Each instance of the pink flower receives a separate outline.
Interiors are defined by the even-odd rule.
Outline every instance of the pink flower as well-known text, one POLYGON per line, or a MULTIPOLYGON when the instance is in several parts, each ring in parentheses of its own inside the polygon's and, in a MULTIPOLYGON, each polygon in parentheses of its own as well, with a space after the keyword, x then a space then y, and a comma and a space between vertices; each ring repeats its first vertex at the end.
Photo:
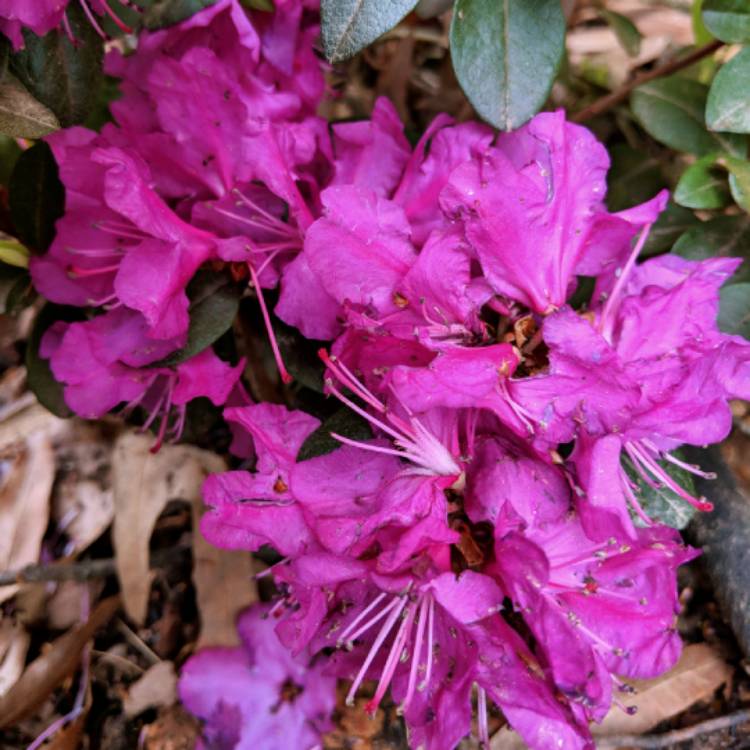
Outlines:
POLYGON ((335 679, 324 675, 321 662, 314 663, 306 651, 294 657, 280 643, 274 631, 274 621, 268 617, 268 606, 256 605, 239 617, 238 630, 243 643, 237 648, 205 648, 188 660, 182 670, 178 687, 180 699, 189 711, 205 722, 199 747, 243 750, 260 747, 312 749, 320 746, 321 734, 331 728, 330 716, 336 703, 335 679))

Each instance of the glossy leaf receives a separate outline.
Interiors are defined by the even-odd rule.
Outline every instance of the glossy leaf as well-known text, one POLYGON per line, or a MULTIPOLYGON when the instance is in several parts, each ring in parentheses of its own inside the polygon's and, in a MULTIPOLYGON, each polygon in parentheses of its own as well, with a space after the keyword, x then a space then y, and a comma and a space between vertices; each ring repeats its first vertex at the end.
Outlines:
POLYGON ((29 388, 35 395, 40 403, 56 416, 63 417, 69 417, 73 414, 65 402, 63 392, 63 386, 54 378, 48 360, 41 358, 39 354, 39 347, 43 336, 47 329, 55 322, 62 319, 69 319, 71 315, 77 315, 80 311, 55 305, 48 303, 39 313, 36 319, 27 343, 25 362, 27 373, 27 383, 29 388))
MULTIPOLYGON (((624 457, 622 461, 623 467, 634 486, 634 491, 639 503, 649 518, 676 529, 682 529, 686 527, 697 511, 692 505, 666 486, 653 487, 646 483, 633 466, 628 458, 624 457)), ((661 468, 682 487, 690 493, 695 493, 692 475, 679 467, 667 461, 658 461, 661 468)), ((645 525, 639 517, 633 513, 634 524, 641 526, 645 525)), ((681 458, 679 451, 672 451, 676 458, 681 458)))
POLYGON ((708 29, 705 24, 702 17, 703 4, 704 0, 693 0, 691 8, 691 16, 694 39, 696 45, 701 46, 710 42, 714 37, 708 29))
POLYGON ((55 115, 50 109, 40 102, 10 73, 6 73, 0 84, 0 133, 17 138, 23 138, 36 139, 55 131, 61 126, 55 115))
POLYGON ((313 432, 309 435, 300 448, 296 461, 300 462, 330 453, 341 446, 340 442, 331 436, 332 432, 354 440, 367 440, 372 439, 372 432, 367 421, 348 408, 342 407, 327 419, 313 432))
POLYGON ((706 129, 704 118, 708 88, 701 83, 681 76, 673 76, 668 78, 654 80, 635 89, 631 95, 631 106, 634 114, 646 131, 657 140, 673 149, 701 156, 714 152, 721 151, 743 157, 746 149, 746 138, 735 134, 711 132, 706 129))
POLYGON ((479 115, 497 128, 508 130, 518 127, 532 117, 545 103, 560 64, 564 50, 565 24, 559 0, 456 0, 450 34, 453 64, 459 83, 479 115))
POLYGON ((153 365, 156 366, 173 366, 185 361, 209 347, 223 335, 232 325, 237 314, 241 294, 239 289, 232 285, 225 285, 193 303, 189 310, 190 320, 186 345, 153 365))
POLYGON ((746 160, 728 156, 722 159, 722 163, 729 169, 729 184, 731 193, 737 205, 750 214, 750 163, 746 160))
POLYGON ((750 42, 750 4, 745 0, 704 0, 702 6, 702 16, 704 24, 715 37, 729 43, 750 42))
POLYGON ((52 111, 64 127, 83 122, 95 104, 102 75, 103 42, 76 3, 71 5, 66 13, 76 42, 72 43, 66 34, 54 30, 42 37, 24 31, 24 48, 11 55, 10 69, 33 96, 52 111))
POLYGON ((646 201, 655 195, 665 184, 658 161, 647 153, 632 148, 625 144, 616 144, 610 150, 611 166, 607 176, 608 187, 606 203, 610 211, 620 211, 646 201))
POLYGON ((0 232, 0 262, 20 268, 28 268, 29 262, 29 253, 28 249, 15 239, 0 232))
POLYGON ((342 61, 351 57, 399 23, 417 5, 417 0, 355 0, 321 0, 321 13, 322 38, 325 55, 332 62, 342 61))
POLYGON ((750 283, 739 283, 725 286, 720 291, 720 309, 718 319, 718 325, 721 331, 730 334, 740 335, 750 340, 750 283))
POLYGON ((750 133, 750 98, 747 94, 750 90, 750 47, 744 49, 720 68, 713 81, 709 92, 706 107, 706 119, 709 129, 716 131, 726 131, 734 133, 750 133))
POLYGON ((163 28, 182 22, 201 10, 213 5, 216 0, 154 0, 149 6, 143 16, 143 23, 146 28, 152 30, 163 28))
POLYGON ((640 257, 648 257, 665 252, 670 250, 679 237, 685 232, 695 227, 701 223, 692 211, 674 203, 670 202, 654 224, 640 257))
POLYGON ((50 148, 45 142, 41 141, 20 155, 10 179, 10 206, 12 219, 18 236, 26 246, 35 251, 45 251, 51 243, 54 236, 56 220, 61 217, 64 211, 65 191, 59 178, 57 164, 50 148))
POLYGON ((674 197, 675 202, 688 208, 697 209, 718 209, 728 205, 731 200, 725 172, 716 166, 716 155, 709 155, 700 159, 685 170, 675 188, 674 197))
POLYGON ((746 259, 735 274, 727 283, 750 282, 750 216, 744 215, 736 216, 722 216, 698 224, 684 233, 674 245, 672 252, 684 258, 695 260, 702 260, 714 257, 741 257, 746 259))
POLYGON ((640 52, 642 36, 638 29, 630 19, 623 15, 603 8, 600 13, 615 34, 620 44, 630 56, 636 57, 640 52))

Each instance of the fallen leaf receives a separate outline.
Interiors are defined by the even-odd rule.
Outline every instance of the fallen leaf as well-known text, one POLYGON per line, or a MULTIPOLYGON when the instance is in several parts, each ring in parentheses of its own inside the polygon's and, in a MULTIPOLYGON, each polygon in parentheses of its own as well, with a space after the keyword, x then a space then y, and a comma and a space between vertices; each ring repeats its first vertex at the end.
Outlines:
MULTIPOLYGON (((24 442, 5 447, 0 454, 0 570, 16 569, 38 561, 41 544, 49 519, 49 501, 55 475, 55 460, 51 439, 45 430, 38 430, 29 435, 24 442)), ((7 600, 19 589, 14 585, 0 588, 0 602, 7 600)))
POLYGON ((682 712, 698 701, 708 698, 731 677, 732 669, 711 646, 703 643, 686 646, 679 662, 670 672, 654 680, 644 681, 628 681, 636 690, 635 695, 623 697, 623 704, 638 708, 632 717, 614 706, 600 725, 591 727, 596 736, 620 734, 639 734, 649 730, 662 721, 682 712))
POLYGON ((193 504, 200 499, 203 480, 210 473, 222 471, 226 468, 221 458, 215 454, 189 446, 163 446, 156 455, 150 452, 154 437, 127 432, 116 441, 113 456, 113 487, 115 515, 113 529, 113 539, 118 577, 121 585, 124 608, 129 617, 137 624, 142 624, 145 619, 152 576, 149 564, 149 542, 155 522, 168 502, 179 498, 193 504))
POLYGON ((7 617, 0 621, 0 696, 4 695, 17 681, 23 672, 26 656, 30 642, 30 635, 22 625, 11 622, 7 617))
POLYGON ((82 624, 56 639, 46 651, 29 665, 16 683, 4 696, 0 697, 0 728, 10 726, 34 713, 37 709, 60 683, 76 670, 80 662, 81 652, 94 633, 111 618, 120 606, 119 597, 110 597, 97 605, 87 622, 82 624))
POLYGON ((195 748, 199 732, 199 725, 197 720, 186 712, 180 705, 176 705, 160 715, 156 721, 144 727, 141 736, 143 750, 191 750, 195 748))
POLYGON ((253 576, 257 571, 256 564, 249 552, 224 550, 210 545, 203 537, 199 530, 200 520, 206 509, 201 499, 193 502, 193 578, 201 624, 200 638, 196 647, 240 645, 236 627, 236 619, 239 612, 257 600, 257 587, 253 576))
POLYGON ((134 683, 130 687, 126 696, 123 701, 123 708, 126 715, 132 717, 149 708, 169 707, 176 702, 177 676, 175 672, 174 665, 171 661, 161 661, 151 667, 134 683))
POLYGON ((112 448, 111 441, 105 440, 100 426, 72 420, 70 435, 56 446, 58 464, 60 468, 55 486, 52 505, 52 514, 59 528, 64 530, 70 541, 70 548, 66 549, 67 554, 79 553, 91 544, 109 527, 114 517, 114 505, 111 474, 112 448))

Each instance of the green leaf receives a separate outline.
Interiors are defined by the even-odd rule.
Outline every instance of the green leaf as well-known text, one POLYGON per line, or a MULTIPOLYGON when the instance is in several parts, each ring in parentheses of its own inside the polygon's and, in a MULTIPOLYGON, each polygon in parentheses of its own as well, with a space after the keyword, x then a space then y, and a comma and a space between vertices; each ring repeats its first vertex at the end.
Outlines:
POLYGON ((681 257, 692 260, 702 260, 715 257, 743 257, 745 261, 727 283, 750 282, 750 216, 744 215, 736 216, 721 216, 698 224, 684 233, 674 245, 672 252, 681 257))
POLYGON ((321 13, 322 38, 325 55, 332 63, 350 58, 400 22, 415 6, 418 0, 356 0, 321 0, 321 13))
POLYGON ((725 333, 742 336, 750 340, 750 282, 725 285, 720 291, 720 308, 717 322, 719 329, 725 333))
POLYGON ((701 223, 693 212, 670 201, 665 209, 654 224, 640 257, 648 257, 669 251, 677 239, 687 231, 701 223))
POLYGON ((608 185, 606 202, 610 211, 620 211, 646 201, 655 195, 665 184, 658 161, 646 153, 632 148, 625 144, 616 144, 610 150, 611 166, 607 176, 608 185))
POLYGON ((95 104, 102 75, 103 43, 79 6, 71 4, 66 12, 76 43, 72 43, 66 34, 53 30, 41 38, 24 30, 25 47, 11 55, 10 69, 33 96, 52 111, 64 127, 83 122, 95 104))
POLYGON ((150 4, 143 17, 143 24, 149 31, 167 27, 181 22, 189 18, 196 13, 214 4, 215 0, 157 0, 150 4))
MULTIPOLYGON (((634 491, 639 503, 649 518, 676 529, 681 529, 685 528, 697 511, 692 505, 666 486, 653 487, 646 483, 642 476, 636 470, 628 457, 623 456, 622 465, 631 482, 635 485, 634 491)), ((692 495, 696 494, 692 474, 668 461, 657 461, 662 469, 680 486, 692 495)), ((633 513, 633 522, 640 527, 644 525, 639 517, 633 513)), ((672 455, 681 460, 680 451, 672 451, 672 455)))
POLYGON ((729 178, 729 185, 732 196, 737 204, 747 212, 750 213, 750 163, 743 159, 729 156, 725 156, 719 162, 728 169, 730 173, 729 178))
POLYGON ((309 435, 300 448, 296 461, 301 462, 330 453, 341 447, 342 443, 331 436, 332 432, 354 440, 370 440, 373 436, 369 424, 365 419, 346 407, 342 407, 328 418, 313 432, 309 435))
POLYGON ((687 168, 680 178, 674 193, 675 202, 688 208, 697 209, 718 209, 728 205, 731 200, 725 172, 716 167, 717 156, 713 154, 703 157, 687 168))
POLYGON ((454 0, 419 0, 419 1, 415 9, 416 14, 421 18, 428 19, 438 16, 452 7, 454 3, 454 0))
POLYGON ((29 273, 24 271, 18 278, 8 292, 5 301, 5 306, 4 313, 15 317, 32 304, 37 298, 37 294, 35 290, 29 273))
POLYGON ((695 44, 699 46, 704 45, 712 41, 713 36, 704 24, 702 17, 702 12, 703 0, 694 0, 691 9, 692 26, 695 44))
POLYGON ((600 13, 615 34, 620 44, 629 56, 636 57, 640 52, 642 36, 634 23, 624 15, 605 9, 600 9, 600 13))
POLYGON ((750 41, 750 4, 745 0, 704 0, 702 7, 702 17, 705 25, 715 37, 729 43, 740 43, 750 41))
POLYGON ((241 4, 245 7, 251 10, 256 10, 268 12, 272 12, 276 9, 272 0, 240 0, 241 4))
POLYGON ((29 253, 28 249, 16 240, 0 232, 0 262, 20 268, 28 268, 29 262, 29 253))
POLYGON ((10 179, 10 195, 9 200, 12 219, 18 236, 27 247, 34 251, 46 251, 54 238, 56 220, 64 214, 65 190, 59 178, 57 164, 50 148, 44 141, 39 141, 19 157, 10 179))
POLYGON ((711 85, 706 106, 706 122, 711 131, 726 131, 734 133, 750 133, 750 98, 747 93, 750 89, 750 47, 743 50, 720 68, 711 85))
POLYGON ((746 139, 739 135, 706 131, 704 115, 708 90, 702 83, 680 76, 673 76, 668 78, 654 80, 636 88, 631 95, 631 106, 634 114, 646 131, 657 140, 673 149, 701 156, 714 152, 721 151, 743 157, 746 150, 746 139))
POLYGON ((479 115, 497 128, 508 130, 521 126, 544 105, 564 54, 565 24, 559 0, 457 0, 450 29, 450 41, 453 64, 459 83, 479 115))
POLYGON ((193 303, 189 310, 190 320, 187 339, 185 346, 163 359, 153 364, 154 367, 174 366, 200 353, 221 337, 232 325, 237 314, 241 293, 235 285, 225 285, 203 298, 193 303))
POLYGON ((59 320, 68 318, 71 313, 70 309, 48 303, 42 309, 36 319, 27 343, 25 362, 27 373, 27 383, 29 388, 35 395, 40 403, 55 415, 63 418, 72 416, 72 412, 64 401, 63 387, 53 376, 48 360, 42 358, 39 354, 39 348, 43 335, 52 324, 59 320))
POLYGON ((17 161, 23 151, 15 138, 3 135, 0 135, 0 185, 8 187, 11 175, 17 161))
POLYGON ((60 124, 54 113, 43 104, 35 99, 29 91, 11 74, 7 73, 0 83, 0 132, 8 136, 22 138, 36 139, 44 136, 60 128, 60 124))

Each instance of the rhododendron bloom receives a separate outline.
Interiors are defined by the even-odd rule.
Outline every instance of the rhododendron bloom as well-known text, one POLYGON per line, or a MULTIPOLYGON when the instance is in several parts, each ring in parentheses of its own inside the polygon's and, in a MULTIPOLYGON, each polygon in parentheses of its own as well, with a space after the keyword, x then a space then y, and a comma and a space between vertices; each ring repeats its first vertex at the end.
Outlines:
POLYGON ((324 675, 321 663, 314 663, 306 650, 293 657, 280 643, 273 629, 275 622, 268 618, 268 606, 254 605, 239 618, 238 629, 243 645, 233 648, 206 648, 191 657, 182 669, 178 689, 180 698, 187 709, 205 722, 198 748, 230 750, 268 749, 286 747, 307 750, 320 746, 321 734, 331 728, 330 716, 335 705, 335 679, 324 675))

